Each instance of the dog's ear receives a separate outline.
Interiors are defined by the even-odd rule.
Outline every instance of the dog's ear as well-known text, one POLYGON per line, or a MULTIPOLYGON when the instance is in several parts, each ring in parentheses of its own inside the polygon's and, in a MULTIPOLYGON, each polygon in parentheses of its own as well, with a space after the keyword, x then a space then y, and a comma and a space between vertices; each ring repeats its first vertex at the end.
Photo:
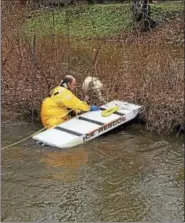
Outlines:
POLYGON ((86 77, 82 85, 82 89, 84 93, 87 93, 89 89, 90 86, 89 86, 92 81, 92 80, 91 76, 87 76, 89 77, 86 77))

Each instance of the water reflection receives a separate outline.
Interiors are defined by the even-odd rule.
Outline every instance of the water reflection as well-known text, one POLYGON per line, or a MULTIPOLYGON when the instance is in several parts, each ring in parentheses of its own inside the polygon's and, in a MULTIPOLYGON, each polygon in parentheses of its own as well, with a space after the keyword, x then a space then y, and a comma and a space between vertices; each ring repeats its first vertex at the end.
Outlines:
POLYGON ((72 151, 73 150, 61 151, 49 151, 43 152, 42 156, 44 156, 44 158, 41 158, 41 162, 43 162, 49 167, 60 167, 73 169, 77 169, 81 167, 83 165, 87 163, 88 159, 88 153, 85 148, 77 148, 72 151))
MULTIPOLYGON (((175 138, 161 138, 150 133, 144 132, 137 126, 133 125, 126 129, 115 131, 77 147, 64 150, 48 148, 42 148, 30 141, 13 148, 2 151, 2 221, 42 221, 47 220, 70 221, 84 221, 88 222, 107 221, 182 221, 183 217, 183 183, 184 175, 182 174, 183 166, 183 150, 182 148, 183 140, 175 138)), ((7 133, 13 131, 7 128, 1 140, 8 142, 10 135, 7 133)), ((19 133, 19 128, 13 128, 14 133, 18 134, 18 139, 23 133, 23 129, 19 133)), ((30 127, 27 130, 34 131, 30 127)))
POLYGON ((55 169, 54 173, 52 173, 53 178, 58 180, 65 181, 74 181, 77 176, 77 170, 87 164, 88 160, 88 153, 86 149, 87 148, 81 147, 77 148, 65 150, 49 151, 45 151, 42 153, 41 162, 45 164, 47 168, 53 168, 55 169))

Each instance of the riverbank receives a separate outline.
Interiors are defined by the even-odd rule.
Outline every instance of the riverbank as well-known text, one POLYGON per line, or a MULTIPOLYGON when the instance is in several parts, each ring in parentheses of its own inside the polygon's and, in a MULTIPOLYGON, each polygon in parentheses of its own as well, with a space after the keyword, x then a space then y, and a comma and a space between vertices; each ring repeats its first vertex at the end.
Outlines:
POLYGON ((114 4, 109 4, 101 6, 97 5, 90 7, 88 6, 68 8, 72 12, 68 18, 76 18, 73 20, 63 20, 63 14, 57 10, 51 13, 50 19, 46 19, 49 12, 40 15, 41 11, 37 11, 38 17, 34 16, 28 18, 28 14, 36 15, 37 13, 24 10, 19 14, 15 12, 13 17, 9 15, 7 21, 3 20, 3 44, 2 48, 3 54, 2 111, 3 120, 11 119, 22 120, 26 117, 39 120, 39 115, 40 105, 43 99, 65 74, 74 74, 77 78, 79 84, 77 95, 81 97, 81 85, 86 75, 98 76, 104 84, 104 95, 107 101, 118 99, 140 104, 144 106, 145 110, 140 117, 146 122, 146 128, 151 131, 155 131, 159 133, 169 133, 181 126, 184 121, 183 113, 184 103, 184 70, 183 27, 183 17, 181 5, 173 3, 160 3, 152 6, 153 14, 154 19, 161 21, 160 25, 150 33, 145 33, 141 34, 133 32, 131 28, 130 18, 127 13, 129 5, 114 4), (19 30, 26 31, 24 34, 17 32, 19 30), (63 22, 71 25, 63 27, 63 22), (122 17, 127 15, 127 21, 122 17), (83 17, 80 13, 91 18, 83 17), (10 26, 5 26, 7 22, 10 26))
MULTIPOLYGON (((58 34, 69 35, 73 38, 85 39, 102 38, 107 38, 114 37, 124 31, 132 31, 133 27, 133 19, 131 9, 131 3, 115 3, 111 4, 106 4, 98 5, 100 4, 90 5, 84 4, 80 5, 61 8, 55 8, 54 10, 50 8, 46 8, 41 10, 33 11, 30 13, 23 26, 23 33, 28 36, 31 34, 36 33, 39 38, 41 38, 53 34, 58 34)), ((183 3, 179 1, 175 2, 172 1, 168 2, 162 2, 155 4, 150 4, 151 12, 151 17, 161 26, 171 22, 178 18, 179 19, 183 14, 183 3)))

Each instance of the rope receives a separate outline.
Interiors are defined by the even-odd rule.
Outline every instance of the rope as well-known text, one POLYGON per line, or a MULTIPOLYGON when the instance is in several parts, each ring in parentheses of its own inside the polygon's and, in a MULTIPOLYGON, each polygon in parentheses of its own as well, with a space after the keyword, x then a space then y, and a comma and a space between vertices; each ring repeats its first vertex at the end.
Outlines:
MULTIPOLYGON (((44 130, 48 128, 49 126, 50 125, 47 126, 32 134, 16 142, 2 148, 0 149, 3 150, 9 148, 22 142, 25 141, 30 138, 44 130)), ((61 117, 61 118, 69 114, 70 112, 74 110, 75 109, 72 109, 70 110, 61 117)), ((76 107, 81 103, 83 102, 81 100, 76 106, 76 107)), ((78 112, 77 115, 76 115, 78 119, 79 114, 78 116, 78 112)))
MULTIPOLYGON (((2 148, 0 149, 3 150, 13 146, 18 144, 24 141, 25 141, 35 135, 48 128, 49 126, 49 125, 32 134, 16 142, 2 148)), ((61 117, 61 118, 67 115, 72 111, 75 109, 72 109, 70 110, 62 116, 61 117)), ((76 105, 78 106, 81 102, 76 105)))
POLYGON ((20 140, 16 142, 2 148, 0 149, 3 150, 13 146, 18 144, 30 138, 36 134, 46 129, 48 127, 45 127, 36 132, 28 136, 27 137, 20 140))

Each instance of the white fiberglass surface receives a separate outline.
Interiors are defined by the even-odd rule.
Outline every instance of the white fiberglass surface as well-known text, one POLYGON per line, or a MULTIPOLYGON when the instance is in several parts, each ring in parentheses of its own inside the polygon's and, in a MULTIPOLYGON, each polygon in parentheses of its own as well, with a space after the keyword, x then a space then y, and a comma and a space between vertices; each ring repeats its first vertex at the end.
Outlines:
POLYGON ((101 122, 105 123, 106 124, 119 118, 121 116, 119 115, 113 114, 109 116, 105 117, 104 118, 101 114, 102 111, 93 111, 95 112, 90 112, 83 114, 83 117, 95 120, 101 122))
MULTIPOLYGON (((86 121, 78 119, 79 118, 74 118, 66 122, 61 124, 62 125, 58 125, 60 126, 67 129, 72 130, 76 132, 84 134, 89 132, 90 131, 91 131, 100 127, 102 126, 95 124, 91 122, 86 121)), ((96 121, 97 120, 92 118, 94 117, 90 118, 96 121)))
POLYGON ((55 129, 51 129, 47 130, 33 137, 34 139, 47 143, 52 143, 50 142, 57 144, 65 144, 69 142, 78 138, 79 138, 79 136, 73 135, 69 133, 55 129))

